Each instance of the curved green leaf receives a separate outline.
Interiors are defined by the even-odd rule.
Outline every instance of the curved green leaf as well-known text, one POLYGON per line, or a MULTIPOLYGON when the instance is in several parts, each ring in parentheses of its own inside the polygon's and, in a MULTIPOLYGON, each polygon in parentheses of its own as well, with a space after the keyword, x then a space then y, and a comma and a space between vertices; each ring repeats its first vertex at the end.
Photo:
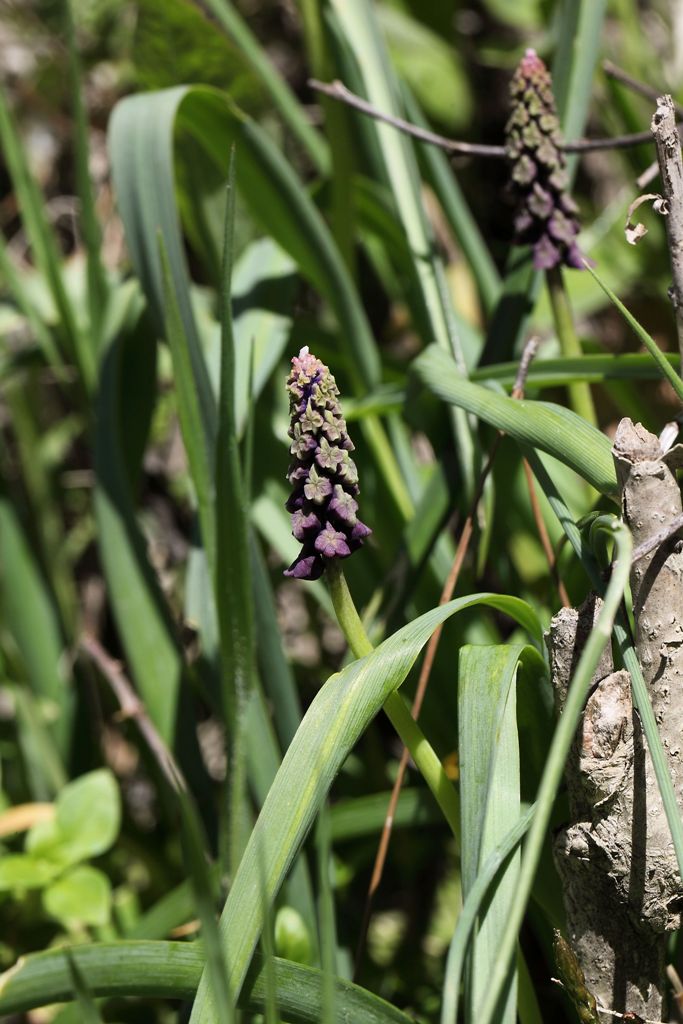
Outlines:
MULTIPOLYGON (((0 1015, 26 1012, 33 1008, 73 999, 75 994, 69 960, 74 962, 93 996, 190 998, 196 990, 204 962, 203 950, 200 943, 148 941, 124 941, 76 946, 66 950, 53 950, 24 957, 0 977, 0 1015)), ((323 977, 319 970, 273 958, 272 963, 280 1011, 285 1019, 296 1024, 320 1024, 322 1009, 323 977)), ((345 1024, 349 1021, 361 1021, 365 1024, 413 1024, 413 1019, 366 990, 343 979, 335 978, 336 1012, 333 1024, 345 1024)), ((262 1012, 266 995, 266 973, 262 959, 257 955, 239 1000, 239 1007, 253 1013, 262 1012)))
MULTIPOLYGON (((231 974, 233 997, 240 991, 262 927, 266 905, 273 900, 342 763, 375 714, 403 682, 420 651, 435 628, 456 612, 482 605, 498 609, 516 619, 541 646, 540 625, 529 605, 517 598, 485 593, 460 598, 428 612, 399 630, 365 658, 355 661, 327 681, 311 704, 287 752, 253 830, 221 918, 221 934, 231 974)), ((192 1024, 216 1022, 206 977, 203 977, 191 1017, 192 1024)))
MULTIPOLYGON (((490 851, 514 824, 519 816, 520 792, 519 745, 516 716, 516 672, 524 648, 522 644, 509 645, 465 646, 459 652, 458 687, 458 749, 460 761, 461 859, 463 898, 467 897, 474 885, 481 865, 490 851)), ((509 864, 481 918, 470 951, 470 968, 466 983, 467 1019, 476 1020, 487 989, 490 972, 497 955, 497 937, 506 919, 519 872, 519 860, 517 856, 509 864)), ((498 1005, 499 1024, 516 1024, 517 972, 512 968, 507 977, 504 992, 498 1005)))
MULTIPOLYGON (((212 189, 216 174, 226 180, 230 148, 235 145, 237 185, 254 218, 263 225, 267 233, 287 252, 332 307, 351 355, 347 367, 358 395, 378 384, 381 374, 380 357, 362 303, 349 272, 322 217, 300 179, 267 134, 234 105, 228 95, 210 87, 185 86, 125 98, 115 107, 110 123, 109 134, 112 174, 131 256, 160 328, 163 323, 164 296, 157 237, 161 233, 167 251, 171 278, 190 352, 199 351, 197 328, 192 309, 187 268, 175 201, 174 134, 183 134, 190 142, 180 152, 195 162, 198 148, 213 169, 212 189)), ((412 515, 412 503, 381 424, 371 417, 362 425, 392 497, 406 520, 412 515)))
MULTIPOLYGON (((528 369, 527 380, 527 389, 556 387, 579 381, 598 383, 613 380, 655 380, 660 378, 664 373, 648 354, 639 353, 605 354, 601 353, 571 357, 562 357, 534 360, 528 369)), ((507 389, 513 387, 519 368, 519 361, 485 366, 472 372, 469 379, 475 382, 496 381, 507 389)), ((660 352, 662 357, 672 369, 681 360, 678 354, 660 352)), ((398 394, 390 397, 389 401, 398 401, 398 394)), ((347 409, 347 420, 352 419, 347 409)))
POLYGON ((133 261, 160 319, 163 309, 163 289, 157 246, 157 231, 163 235, 186 334, 197 334, 189 299, 188 278, 176 208, 173 140, 175 132, 189 134, 195 146, 201 147, 226 181, 231 145, 237 150, 236 169, 238 187, 252 214, 290 255, 330 303, 352 348, 358 377, 370 385, 378 382, 380 370, 379 358, 370 328, 351 279, 322 218, 301 181, 269 137, 235 105, 228 95, 207 86, 184 86, 125 98, 114 109, 108 134, 113 179, 133 261))
POLYGON ((545 451, 570 467, 602 493, 612 497, 617 494, 617 481, 609 440, 592 426, 569 410, 553 404, 515 399, 502 395, 461 377, 452 359, 433 344, 412 363, 417 375, 430 390, 445 402, 465 408, 493 426, 507 433, 517 441, 545 451))

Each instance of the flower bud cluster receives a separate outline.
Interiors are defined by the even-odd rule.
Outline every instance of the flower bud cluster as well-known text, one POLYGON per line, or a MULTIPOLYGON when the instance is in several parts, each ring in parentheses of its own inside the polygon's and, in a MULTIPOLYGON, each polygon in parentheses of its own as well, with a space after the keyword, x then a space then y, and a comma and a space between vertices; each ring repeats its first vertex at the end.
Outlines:
POLYGON ((292 367, 287 383, 290 399, 290 452, 293 458, 287 476, 293 490, 285 506, 292 515, 292 534, 302 545, 299 555, 285 572, 286 576, 311 580, 319 579, 328 560, 348 557, 372 531, 357 516, 358 476, 356 466, 350 454, 354 449, 342 414, 336 380, 327 367, 304 347, 292 361, 292 367))
POLYGON ((516 244, 527 244, 533 246, 533 263, 537 270, 550 269, 562 265, 582 269, 582 255, 576 243, 579 226, 576 205, 568 193, 568 179, 564 154, 560 148, 561 136, 550 75, 545 65, 533 49, 529 48, 515 71, 510 86, 512 111, 506 126, 506 154, 511 166, 511 187, 517 201, 517 212, 514 223, 516 244))

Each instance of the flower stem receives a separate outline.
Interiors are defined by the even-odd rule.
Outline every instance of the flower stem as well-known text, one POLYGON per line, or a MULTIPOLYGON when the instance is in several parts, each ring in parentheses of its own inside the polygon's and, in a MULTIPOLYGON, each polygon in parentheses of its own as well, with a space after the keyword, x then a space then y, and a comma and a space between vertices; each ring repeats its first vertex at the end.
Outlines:
MULTIPOLYGON (((569 358, 581 357, 583 353, 575 330, 570 306, 561 268, 555 267, 547 271, 547 283, 555 328, 563 355, 569 358)), ((598 424, 589 384, 585 382, 578 382, 568 385, 568 389, 571 406, 575 412, 594 426, 598 424)))
MULTIPOLYGON (((448 778, 438 757, 411 714, 405 702, 398 692, 392 691, 384 704, 384 710, 432 793, 459 844, 460 838, 460 814, 458 794, 448 778)), ((331 560, 326 567, 328 585, 338 622, 353 654, 358 658, 364 657, 374 650, 359 616, 349 589, 339 560, 331 560)))

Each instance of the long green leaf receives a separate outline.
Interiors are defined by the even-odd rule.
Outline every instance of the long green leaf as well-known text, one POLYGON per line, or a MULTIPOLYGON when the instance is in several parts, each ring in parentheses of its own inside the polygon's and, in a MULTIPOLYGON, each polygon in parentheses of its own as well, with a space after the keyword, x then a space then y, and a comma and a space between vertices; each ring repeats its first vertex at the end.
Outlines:
POLYGON ((45 218, 43 199, 29 169, 17 127, 13 118, 3 90, 0 89, 0 144, 16 195, 26 233, 31 245, 34 260, 48 284, 59 319, 59 329, 67 355, 77 365, 85 389, 89 391, 94 387, 96 359, 92 341, 79 325, 74 308, 67 294, 62 277, 56 238, 45 218))
POLYGON ((61 361, 58 349, 51 332, 37 311, 30 292, 26 287, 23 274, 14 263, 4 239, 0 239, 0 280, 3 279, 19 310, 25 318, 33 333, 47 363, 55 367, 59 366, 61 361))
MULTIPOLYGON (((613 380, 647 380, 658 379, 665 373, 648 354, 634 353, 618 354, 592 354, 574 358, 561 357, 535 360, 529 368, 527 379, 527 389, 559 387, 574 381, 597 383, 613 380)), ((507 389, 513 387, 519 367, 518 361, 479 368, 470 375, 470 379, 475 382, 496 381, 507 389)), ((679 363, 680 356, 672 353, 664 353, 659 351, 663 359, 672 368, 679 363)), ((401 399, 397 394, 393 399, 398 403, 401 399)), ((352 419, 347 412, 347 419, 352 419)))
POLYGON ((104 1024, 88 984, 74 958, 67 949, 66 957, 74 995, 82 1024, 104 1024))
POLYGON ((190 318, 187 269, 182 253, 179 226, 174 204, 173 133, 187 133, 195 144, 202 148, 226 178, 230 147, 234 144, 238 150, 237 185, 253 214, 329 300, 354 353, 357 373, 370 385, 379 379, 379 360, 370 329, 352 283, 322 219, 308 193, 278 149, 255 123, 240 111, 227 95, 210 87, 182 87, 126 98, 114 109, 110 129, 110 148, 114 181, 133 259, 149 295, 161 310, 162 292, 158 258, 153 250, 158 228, 164 234, 184 322, 190 318))
POLYGON ((614 293, 604 282, 590 265, 586 264, 588 270, 610 300, 615 306, 643 343, 654 360, 660 372, 670 383, 679 399, 683 401, 683 382, 679 373, 675 371, 666 354, 662 352, 656 342, 638 322, 614 293))
POLYGON ((45 717, 44 711, 39 701, 27 687, 18 685, 7 687, 14 701, 16 716, 16 736, 24 764, 29 790, 33 799, 37 801, 47 801, 54 797, 67 782, 68 778, 64 763, 45 717))
POLYGON ((224 235, 221 293, 221 349, 219 414, 215 469, 216 487, 216 565, 214 582, 222 664, 223 708, 226 724, 233 709, 231 793, 231 872, 235 873, 242 851, 242 827, 246 791, 244 718, 248 696, 253 684, 254 663, 252 591, 249 574, 249 528, 236 428, 235 405, 235 346, 232 317, 231 280, 232 276, 235 187, 235 159, 233 151, 229 173, 224 235))
POLYGON ((461 983, 470 936, 491 883, 530 827, 536 809, 534 804, 519 819, 494 848, 480 867, 457 921, 456 929, 450 946, 447 961, 440 1024, 453 1024, 457 1019, 461 983))
POLYGON ((564 767, 596 667, 610 636, 628 581, 631 563, 632 543, 628 529, 614 517, 603 516, 593 527, 605 533, 615 542, 616 557, 602 607, 580 657, 568 689, 567 701, 556 727, 537 796, 536 810, 523 853, 517 887, 510 905, 508 916, 499 939, 497 959, 491 971, 487 996, 484 1000, 480 1018, 484 1024, 491 1024, 495 1021, 499 999, 507 980, 509 968, 515 954, 519 933, 523 920, 564 767))
POLYGON ((512 399, 464 379, 459 374, 452 360, 435 346, 432 346, 412 363, 417 375, 432 392, 446 402, 459 405, 511 436, 517 441, 541 449, 569 466, 605 495, 614 496, 618 488, 609 440, 593 427, 567 409, 547 403, 512 399))
POLYGON ((219 1019, 226 1024, 232 1024, 235 1015, 228 983, 227 966, 221 946, 215 912, 216 885, 206 857, 207 842, 195 802, 181 780, 176 780, 175 790, 180 813, 181 830, 184 858, 187 863, 197 914, 201 923, 202 934, 207 951, 206 966, 208 981, 214 1003, 218 1009, 219 1019))
MULTIPOLYGON (((467 897, 475 883, 479 869, 490 852, 514 825, 520 814, 519 742, 517 733, 515 677, 523 645, 497 646, 466 646, 460 649, 458 676, 458 720, 461 810, 461 856, 463 896, 467 897)), ((488 986, 490 974, 497 957, 498 937, 506 920, 519 873, 519 857, 510 861, 482 918, 470 950, 470 967, 466 987, 468 1020, 477 1020, 488 986)), ((497 1020, 502 1024, 516 1024, 516 971, 508 974, 497 1012, 497 1020)))
POLYGON ((235 340, 235 414, 238 436, 243 437, 250 409, 259 397, 279 362, 290 337, 297 288, 296 265, 283 249, 268 237, 251 243, 235 262, 232 283, 233 325, 235 340), (250 368, 253 357, 252 394, 249 393, 250 368))
MULTIPOLYGON (((182 942, 123 941, 80 945, 66 950, 53 950, 24 957, 0 977, 0 1015, 13 1014, 75 998, 67 957, 71 957, 95 996, 123 997, 127 996, 190 999, 196 990, 204 962, 202 944, 182 942)), ((273 963, 279 1006, 283 1017, 294 1024, 320 1024, 322 1005, 322 973, 275 957, 273 963)), ((368 991, 343 979, 335 978, 336 1009, 335 1024, 347 1024, 351 1021, 367 1024, 413 1024, 415 1020, 368 991)), ((263 1012, 266 993, 265 972, 261 958, 256 956, 253 970, 249 974, 238 1005, 248 1013, 263 1012)))
POLYGON ((72 113, 74 121, 74 167, 80 205, 80 221, 86 252, 90 330, 97 342, 107 296, 107 284, 101 260, 101 230, 96 211, 92 185, 89 172, 89 143, 81 63, 76 40, 71 0, 62 0, 63 5, 68 57, 72 113))
POLYGON ((284 78, 279 72, 231 0, 207 0, 207 4, 223 27, 239 48, 241 53, 264 83, 288 128, 303 146, 319 172, 325 173, 329 170, 330 156, 324 140, 309 123, 302 107, 284 78))
MULTIPOLYGON (((564 136, 568 139, 576 139, 582 134, 589 110, 595 68, 603 35, 602 31, 607 5, 606 0, 564 0, 561 6, 561 15, 558 26, 559 45, 553 65, 553 88, 557 101, 564 136)), ((578 155, 570 155, 567 163, 572 182, 577 170, 578 155)))
MULTIPOLYGON (((377 649, 327 681, 310 706, 290 746, 253 831, 221 918, 221 933, 231 973, 231 989, 238 995, 263 924, 263 899, 273 900, 314 819, 315 815, 345 757, 379 709, 402 683, 424 644, 438 624, 457 612, 480 605, 497 608, 516 618, 540 645, 539 625, 529 606, 515 598, 489 594, 477 594, 450 602, 423 615, 390 637, 377 649)), ((207 981, 203 978, 192 1013, 192 1024, 215 1022, 215 1011, 210 1002, 207 981)))
MULTIPOLYGON (((137 523, 125 451, 122 394, 126 385, 121 375, 126 344, 142 343, 142 339, 133 335, 111 344, 103 360, 96 418, 95 459, 96 472, 95 507, 100 551, 115 619, 137 687, 151 717, 166 743, 172 746, 175 733, 183 664, 172 621, 157 579, 147 558, 145 542, 137 523)), ((154 388, 153 373, 149 385, 154 388)))
MULTIPOLYGON (((341 800, 333 805, 330 812, 331 829, 333 842, 343 842, 363 836, 373 835, 381 831, 385 821, 391 794, 387 791, 341 800)), ((443 820, 435 804, 427 798, 423 789, 403 788, 393 818, 393 829, 417 827, 440 824, 443 820)))
MULTIPOLYGON (((461 372, 466 373, 466 365, 443 270, 422 204, 421 187, 414 151, 408 139, 389 125, 373 120, 372 127, 378 138, 386 174, 411 256, 414 274, 424 311, 423 332, 454 357, 461 372)), ((377 108, 390 114, 397 114, 398 87, 381 36, 373 6, 365 0, 348 3, 343 0, 332 0, 332 8, 360 70, 368 98, 377 108)), ((453 410, 453 423, 459 459, 467 491, 471 492, 474 485, 474 446, 468 419, 463 413, 453 410)))
POLYGON ((63 760, 67 759, 71 740, 73 693, 70 680, 64 670, 65 643, 60 631, 58 615, 13 506, 7 498, 0 495, 0 596, 4 621, 12 634, 24 664, 29 683, 35 697, 50 706, 51 725, 47 726, 63 760))
POLYGON ((216 565, 215 512, 216 499, 214 477, 214 467, 216 440, 215 406, 205 362, 196 337, 193 333, 185 335, 180 310, 172 280, 170 265, 163 236, 159 235, 159 241, 164 297, 166 335, 172 355, 179 418, 184 445, 187 455, 195 491, 203 545, 211 573, 214 574, 216 565), (210 412, 206 415, 207 401, 210 412))

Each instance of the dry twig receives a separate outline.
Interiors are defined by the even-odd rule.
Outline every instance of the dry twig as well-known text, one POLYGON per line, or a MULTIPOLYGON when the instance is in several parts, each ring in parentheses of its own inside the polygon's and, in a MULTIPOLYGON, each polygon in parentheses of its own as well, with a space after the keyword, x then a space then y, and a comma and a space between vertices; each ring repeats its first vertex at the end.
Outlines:
POLYGON ((672 271, 675 314, 680 354, 683 363, 683 164, 680 141, 676 124, 675 106, 672 97, 667 94, 658 98, 656 111, 652 119, 651 128, 655 143, 660 171, 662 194, 667 203, 666 224, 667 235, 672 271))
POLYGON ((127 679, 119 662, 113 659, 107 652, 96 637, 90 634, 86 634, 81 637, 80 646, 98 668, 114 694, 120 706, 119 717, 123 719, 134 719, 142 736, 168 782, 175 791, 187 791, 187 785, 180 769, 171 752, 158 732, 148 714, 144 705, 127 679))
MULTIPOLYGON (((400 131, 423 142, 434 145, 454 155, 475 156, 489 158, 504 159, 506 155, 504 146, 489 145, 470 143, 450 139, 379 110, 366 100, 350 91, 339 79, 327 84, 316 79, 309 79, 308 84, 312 89, 340 102, 376 120, 390 125, 400 131)), ((610 149, 628 148, 651 141, 651 132, 644 131, 610 138, 582 139, 562 143, 560 148, 568 153, 579 153, 610 149)))

